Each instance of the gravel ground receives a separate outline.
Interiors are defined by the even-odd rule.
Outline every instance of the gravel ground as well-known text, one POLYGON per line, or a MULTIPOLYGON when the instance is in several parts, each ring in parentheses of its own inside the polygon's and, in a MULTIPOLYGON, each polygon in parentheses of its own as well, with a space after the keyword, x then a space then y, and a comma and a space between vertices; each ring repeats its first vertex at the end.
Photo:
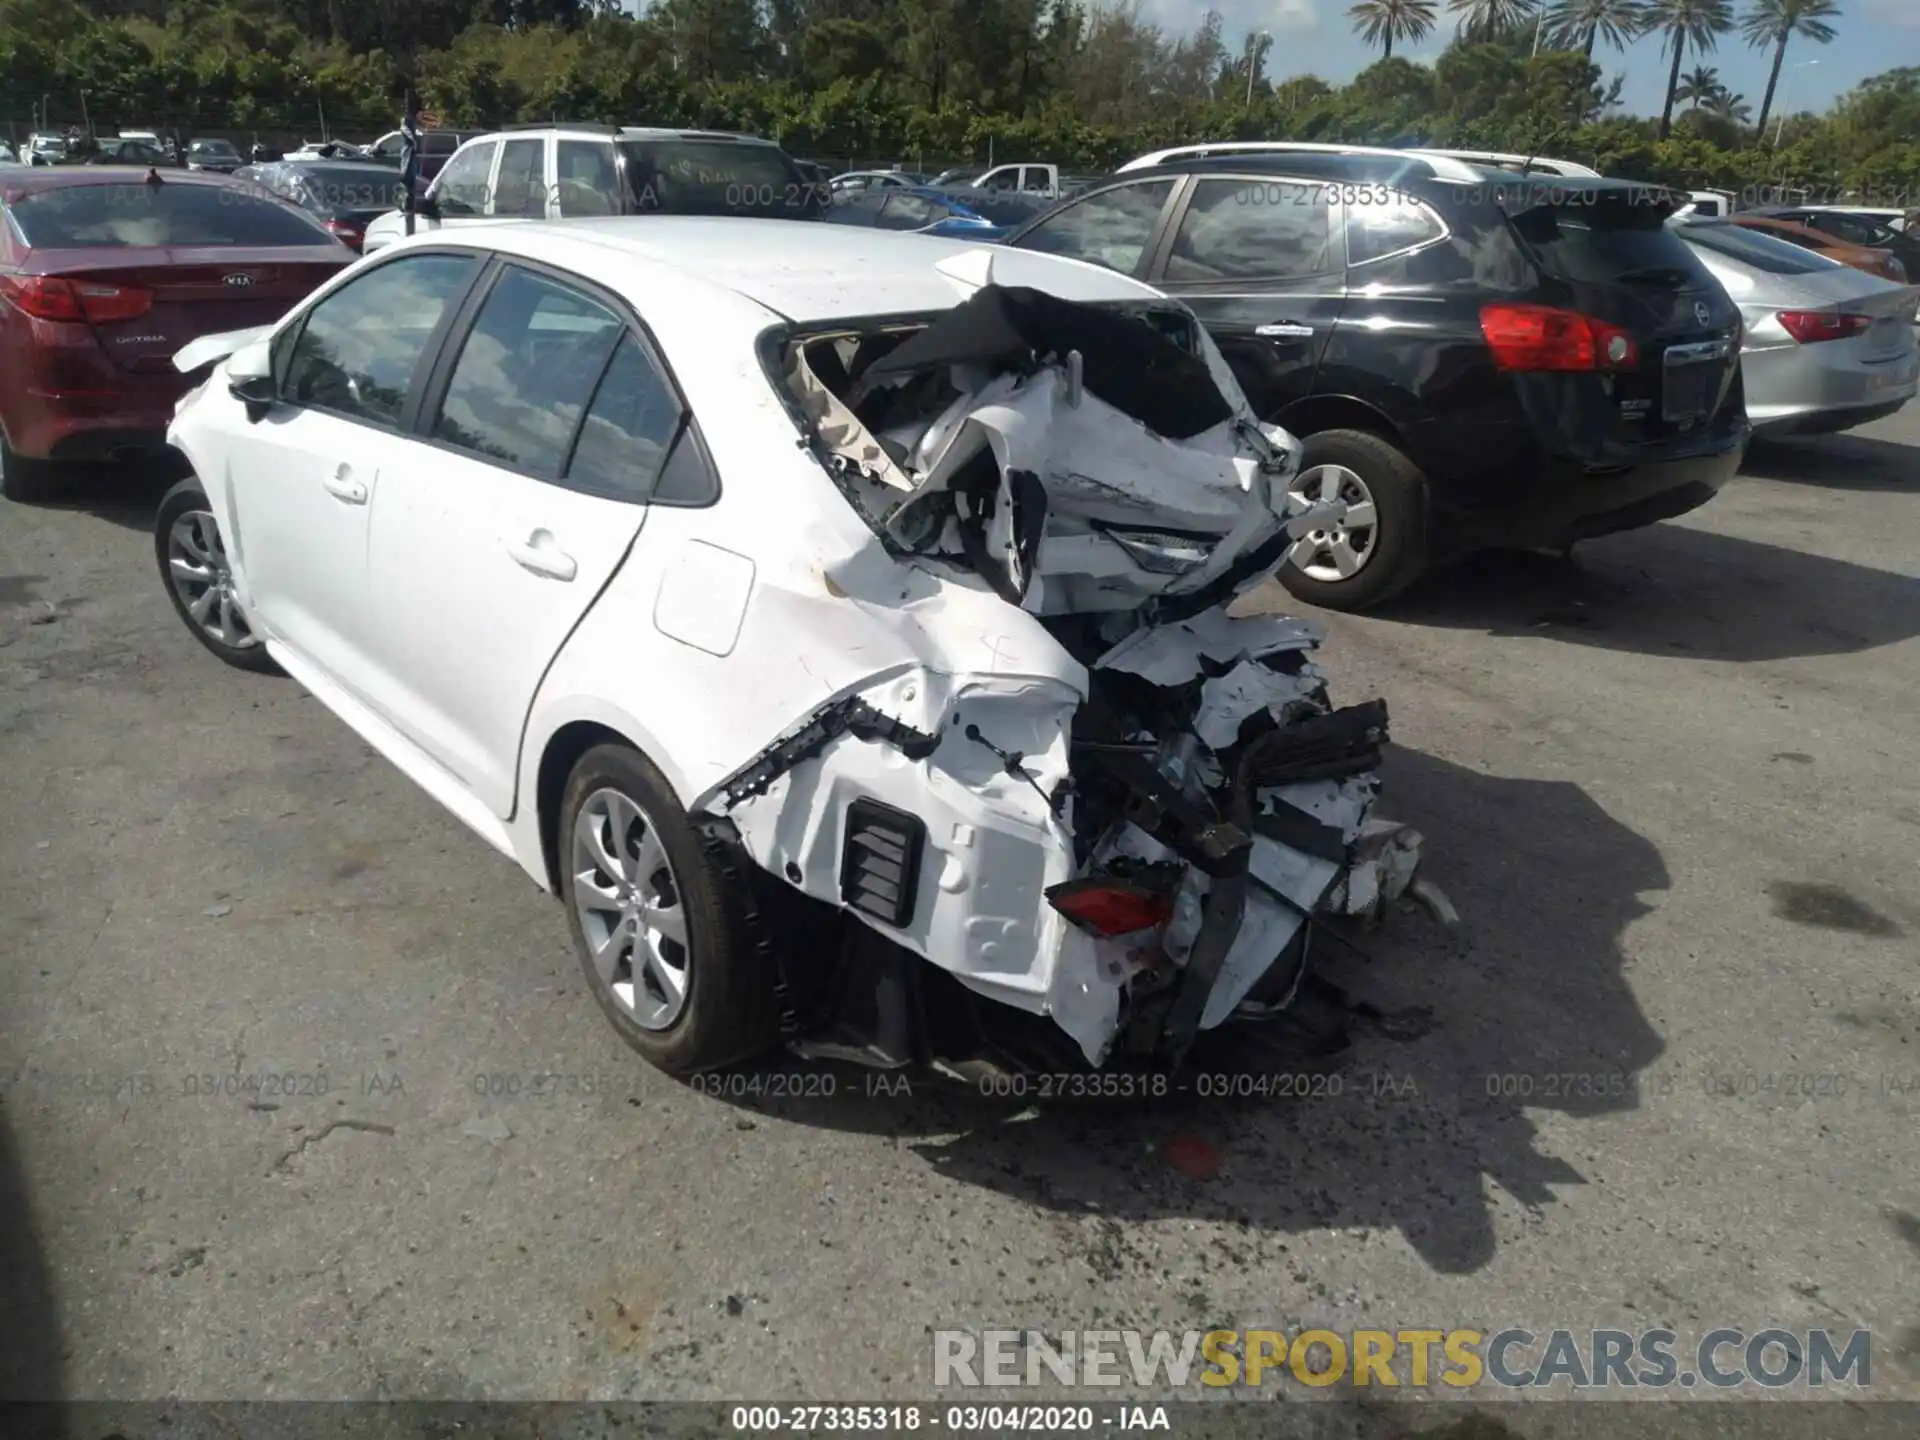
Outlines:
POLYGON ((1376 1326, 1870 1327, 1878 1394, 1920 1396, 1920 895, 1913 858, 1920 836, 1920 412, 1851 436, 1756 451, 1745 479, 1693 517, 1585 546, 1571 563, 1502 555, 1429 582, 1383 617, 1332 619, 1324 660, 1345 702, 1384 694, 1395 718, 1387 803, 1429 835, 1431 869, 1467 919, 1453 934, 1410 911, 1367 940, 1371 961, 1324 950, 1357 1015, 1355 1044, 1317 1096, 1020 1112, 928 1091, 878 1095, 844 1075, 833 1098, 713 1097, 665 1080, 623 1049, 582 986, 560 911, 290 682, 226 672, 177 625, 152 573, 151 482, 98 476, 73 508, 0 510, 0 1394, 113 1398, 929 1398, 932 1327, 1376 1326), (1813 1097, 1783 1094, 1786 1075, 1823 1077, 1813 1097))

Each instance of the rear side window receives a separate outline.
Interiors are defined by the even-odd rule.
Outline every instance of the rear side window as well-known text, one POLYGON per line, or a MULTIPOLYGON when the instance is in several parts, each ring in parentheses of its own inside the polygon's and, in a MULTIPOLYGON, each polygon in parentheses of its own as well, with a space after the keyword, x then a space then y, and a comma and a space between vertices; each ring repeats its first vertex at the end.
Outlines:
POLYGON ((564 139, 557 142, 557 170, 556 183, 560 215, 565 216, 608 215, 617 211, 618 183, 612 144, 564 139))
POLYGON ((316 406, 390 427, 398 422, 420 358, 450 304, 464 296, 479 262, 468 256, 408 255, 366 271, 317 303, 298 332, 284 370, 280 394, 292 404, 316 406))
POLYGON ((638 504, 650 498, 680 424, 682 409, 678 398, 630 333, 622 337, 590 406, 567 471, 567 481, 582 488, 638 504))
POLYGON ((517 268, 509 268, 491 291, 463 345, 433 429, 434 438, 545 479, 558 478, 581 414, 588 404, 623 327, 611 310, 566 285, 517 268))
POLYGON ((782 149, 769 144, 677 139, 623 143, 628 165, 628 181, 635 207, 645 213, 700 215, 741 215, 765 218, 790 218, 814 210, 813 193, 782 149))
POLYGON ((1581 283, 1612 284, 1627 276, 1642 277, 1655 272, 1679 272, 1685 276, 1684 288, 1712 288, 1716 283, 1673 228, 1664 223, 1672 211, 1663 206, 1635 202, 1631 197, 1610 203, 1590 203, 1576 198, 1572 203, 1535 205, 1510 217, 1513 228, 1546 271, 1563 279, 1581 283))
POLYGON ((1830 270, 1837 264, 1770 235, 1742 227, 1723 223, 1687 225, 1680 233, 1688 243, 1771 274, 1791 276, 1830 270))
POLYGON ((1808 223, 1847 242, 1872 248, 1883 248, 1896 239, 1896 234, 1887 226, 1864 217, 1838 213, 1824 213, 1812 217, 1808 223))
POLYGON ((1267 278, 1287 278, 1322 273, 1335 268, 1331 226, 1330 187, 1299 181, 1265 182, 1219 178, 1198 183, 1166 264, 1165 278, 1170 282, 1200 283, 1267 278))
POLYGON ((40 248, 179 246, 327 246, 336 243, 324 229, 289 204, 240 189, 201 184, 167 182, 65 186, 28 194, 8 207, 28 246, 40 248))
POLYGON ((1448 232, 1438 215, 1423 203, 1395 192, 1383 203, 1349 203, 1346 208, 1346 226, 1349 266, 1356 266, 1404 252, 1443 237, 1448 232))
POLYGON ((948 211, 926 199, 894 187, 887 192, 878 222, 879 228, 890 230, 915 230, 927 227, 947 217, 948 211))
POLYGON ((1020 248, 1089 261, 1126 274, 1133 274, 1138 268, 1175 183, 1169 179, 1118 186, 1077 201, 1041 222, 1021 237, 1020 248))

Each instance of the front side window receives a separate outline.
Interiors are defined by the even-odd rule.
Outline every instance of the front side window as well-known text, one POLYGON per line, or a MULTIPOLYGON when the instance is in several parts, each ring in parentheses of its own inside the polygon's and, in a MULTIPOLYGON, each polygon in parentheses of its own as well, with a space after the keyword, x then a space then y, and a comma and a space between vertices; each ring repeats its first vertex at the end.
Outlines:
POLYGON ((1284 279, 1321 273, 1334 268, 1328 186, 1297 180, 1220 179, 1199 181, 1166 264, 1167 281, 1201 284, 1250 279, 1284 279))
POLYGON ((324 408, 381 425, 397 425, 421 357, 448 308, 465 295, 480 262, 466 255, 408 255, 367 271, 317 303, 293 337, 279 392, 290 403, 324 408))
POLYGON ((606 215, 617 213, 618 182, 613 146, 607 143, 563 139, 557 142, 557 187, 560 215, 566 216, 606 215))
POLYGON ((1008 167, 990 172, 981 182, 980 187, 984 189, 1014 191, 1019 189, 1019 176, 1020 172, 1018 167, 1008 167))
POLYGON ((542 478, 559 478, 572 438, 622 330, 621 320, 606 306, 557 281, 511 266, 492 289, 463 345, 432 431, 434 437, 483 457, 542 478))
POLYGON ((642 502, 650 499, 680 425, 683 407, 669 384, 630 333, 622 337, 586 415, 565 477, 570 484, 618 499, 642 502))
POLYGON ((518 139, 506 142, 503 149, 490 212, 496 216, 534 218, 544 217, 546 210, 546 192, 544 180, 544 139, 518 139))
POLYGON ((488 195, 488 182, 498 145, 495 141, 472 145, 454 155, 436 178, 432 192, 442 216, 479 216, 485 213, 488 195))
POLYGON ((1019 247, 1093 262, 1129 275, 1137 270, 1175 183, 1171 180, 1156 180, 1117 187, 1092 195, 1060 211, 1026 233, 1019 247))

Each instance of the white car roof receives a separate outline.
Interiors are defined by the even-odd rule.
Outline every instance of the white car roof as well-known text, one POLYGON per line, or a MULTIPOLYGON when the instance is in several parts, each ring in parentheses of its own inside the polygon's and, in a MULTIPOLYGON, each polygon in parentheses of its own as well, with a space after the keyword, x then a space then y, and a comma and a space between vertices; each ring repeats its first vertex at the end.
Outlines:
POLYGON ((990 258, 996 283, 1031 286, 1068 299, 1093 302, 1164 299, 1154 288, 1103 267, 1061 257, 964 241, 803 221, 652 215, 551 220, 535 225, 512 222, 420 235, 389 248, 470 242, 574 271, 631 297, 655 331, 679 330, 680 345, 705 346, 712 342, 714 301, 738 297, 761 309, 761 326, 776 317, 806 323, 945 310, 967 298, 968 288, 935 267, 973 251, 990 258))

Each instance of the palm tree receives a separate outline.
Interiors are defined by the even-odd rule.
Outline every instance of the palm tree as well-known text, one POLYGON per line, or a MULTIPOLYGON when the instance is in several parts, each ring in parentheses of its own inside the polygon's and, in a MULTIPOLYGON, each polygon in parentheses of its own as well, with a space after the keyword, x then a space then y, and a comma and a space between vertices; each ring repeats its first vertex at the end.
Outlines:
POLYGON ((1789 40, 1796 35, 1819 44, 1829 44, 1838 32, 1826 21, 1839 15, 1839 0, 1754 0, 1753 8, 1741 19, 1739 30, 1751 47, 1774 45, 1773 61, 1757 124, 1758 132, 1764 134, 1775 97, 1776 89, 1789 40))
POLYGON ((1464 15, 1460 25, 1461 32, 1470 40, 1484 40, 1516 30, 1535 15, 1537 0, 1448 0, 1448 10, 1464 15))
POLYGON ((1724 86, 1706 101, 1703 107, 1708 114, 1736 126, 1743 126, 1751 122, 1752 116, 1751 106, 1740 93, 1732 92, 1724 86))
POLYGON ((1720 80, 1716 67, 1697 66, 1682 78, 1674 93, 1674 98, 1677 103, 1698 108, 1710 105, 1726 92, 1726 88, 1720 80))
POLYGON ((1623 50, 1640 32, 1644 23, 1642 0, 1554 0, 1545 16, 1548 32, 1556 42, 1569 48, 1578 46, 1587 60, 1591 62, 1597 38, 1603 39, 1615 49, 1623 50))
POLYGON ((1348 10, 1349 16, 1367 44, 1383 43, 1383 58, 1391 58, 1395 40, 1414 42, 1425 40, 1434 27, 1436 0, 1360 0, 1348 10))
POLYGON ((1682 61, 1689 43, 1698 54, 1716 49, 1718 37, 1733 26, 1731 0, 1648 0, 1646 31, 1660 31, 1665 37, 1663 45, 1672 49, 1671 67, 1659 132, 1661 139, 1669 138, 1682 61))

